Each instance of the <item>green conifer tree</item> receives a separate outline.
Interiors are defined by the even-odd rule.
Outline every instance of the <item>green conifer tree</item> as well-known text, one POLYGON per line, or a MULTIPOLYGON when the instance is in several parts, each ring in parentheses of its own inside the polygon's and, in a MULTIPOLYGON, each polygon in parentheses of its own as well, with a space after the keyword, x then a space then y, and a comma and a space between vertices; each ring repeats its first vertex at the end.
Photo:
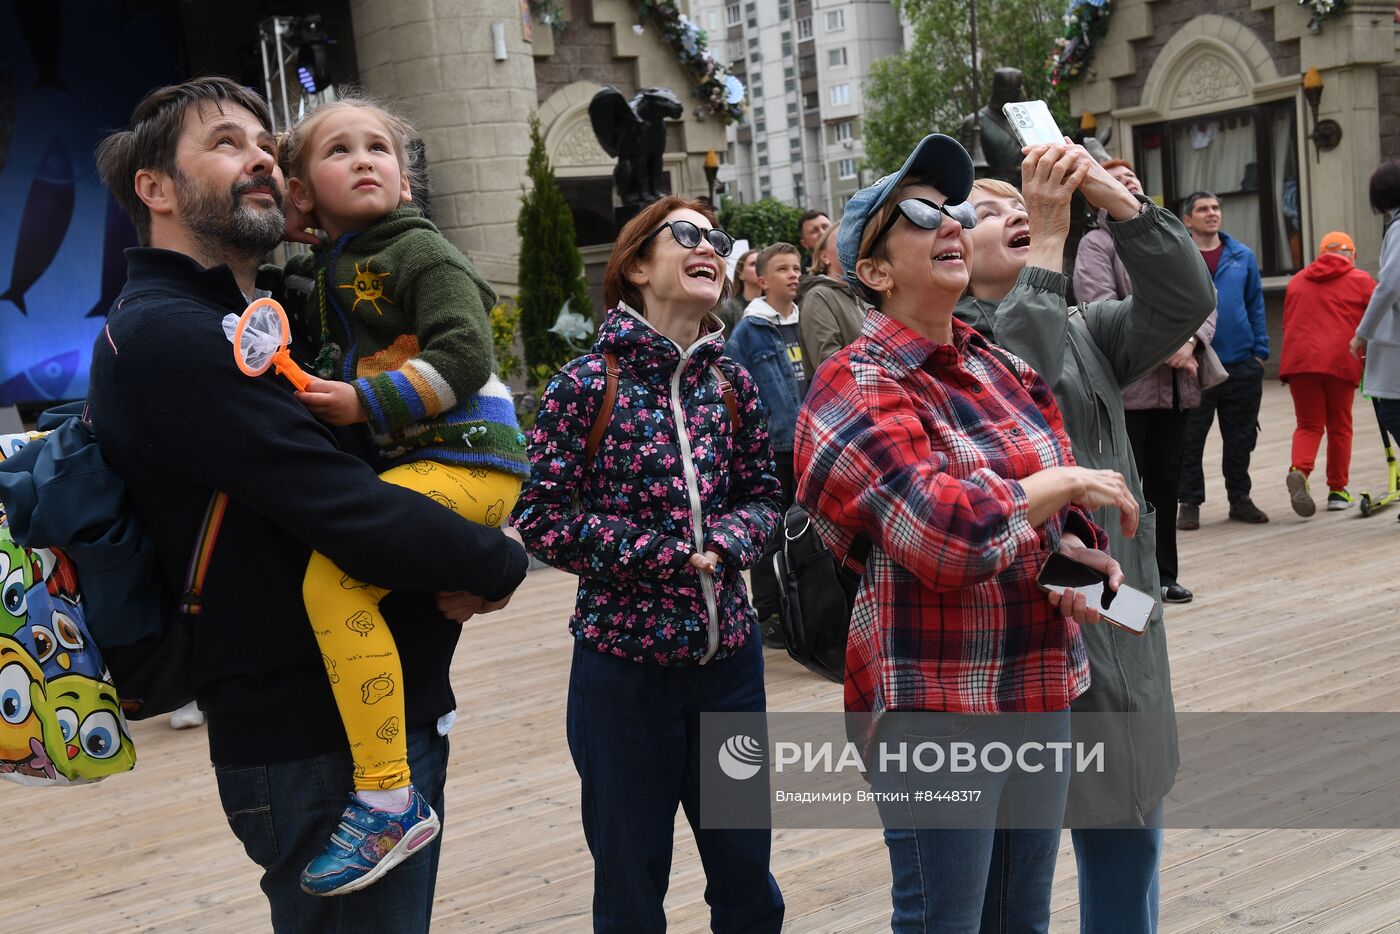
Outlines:
POLYGON ((566 300, 570 302, 570 310, 592 320, 593 314, 571 214, 548 159, 537 116, 530 118, 531 149, 526 166, 530 184, 523 192, 517 227, 520 243, 518 282, 522 343, 528 369, 531 374, 543 373, 546 377, 577 354, 560 337, 549 332, 566 300))

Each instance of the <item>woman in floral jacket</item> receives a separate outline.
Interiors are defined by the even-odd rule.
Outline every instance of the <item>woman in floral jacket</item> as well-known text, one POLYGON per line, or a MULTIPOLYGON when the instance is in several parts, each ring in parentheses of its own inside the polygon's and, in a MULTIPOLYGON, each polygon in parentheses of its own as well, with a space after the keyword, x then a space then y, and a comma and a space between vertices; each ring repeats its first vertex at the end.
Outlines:
POLYGON ((594 931, 662 931, 677 804, 691 821, 706 874, 713 931, 751 934, 781 930, 783 901, 769 869, 769 831, 699 829, 699 714, 718 711, 759 712, 765 710, 762 651, 741 571, 755 563, 778 522, 779 483, 754 384, 744 369, 724 356, 719 321, 710 313, 728 290, 724 260, 734 243, 703 205, 669 196, 648 206, 622 229, 605 274, 604 291, 610 310, 592 352, 567 363, 545 391, 529 448, 532 470, 513 520, 530 551, 549 564, 580 576, 576 606, 570 625, 575 640, 567 710, 568 744, 582 782, 583 827, 595 864, 594 931), (615 402, 591 461, 585 452, 607 390, 607 354, 617 359, 615 402))

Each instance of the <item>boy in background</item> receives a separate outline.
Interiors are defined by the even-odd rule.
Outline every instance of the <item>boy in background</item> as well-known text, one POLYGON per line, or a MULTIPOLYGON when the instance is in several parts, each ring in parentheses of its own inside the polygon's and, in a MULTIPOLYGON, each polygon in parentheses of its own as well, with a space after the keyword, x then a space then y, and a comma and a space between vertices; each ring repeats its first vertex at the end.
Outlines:
MULTIPOLYGON (((799 337, 799 310, 794 300, 802 274, 801 255, 796 245, 780 242, 767 247, 758 255, 757 270, 762 295, 750 302, 726 343, 726 353, 750 372, 757 385, 783 489, 781 506, 784 511, 792 505, 795 487, 792 452, 796 416, 807 389, 799 337)), ((779 586, 770 557, 781 545, 781 536, 774 536, 763 558, 752 571, 753 600, 765 646, 775 647, 783 645, 778 623, 780 603, 779 586)))

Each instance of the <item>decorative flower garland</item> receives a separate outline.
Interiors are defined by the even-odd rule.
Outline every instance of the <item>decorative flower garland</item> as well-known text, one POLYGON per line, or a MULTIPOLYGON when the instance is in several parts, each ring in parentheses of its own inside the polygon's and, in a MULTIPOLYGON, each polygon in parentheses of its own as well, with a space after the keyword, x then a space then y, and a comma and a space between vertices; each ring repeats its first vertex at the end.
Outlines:
MULTIPOLYGON (((1308 25, 1309 30, 1315 33, 1319 32, 1325 20, 1339 18, 1345 14, 1348 4, 1348 0, 1298 0, 1299 4, 1307 9, 1310 14, 1310 19, 1308 25)), ((1400 16, 1400 10, 1397 10, 1397 16, 1400 16)))
POLYGON ((718 62, 709 48, 706 32, 680 12, 675 0, 638 0, 639 18, 634 30, 641 35, 645 21, 649 20, 656 25, 665 41, 680 60, 696 83, 694 91, 709 110, 719 115, 725 124, 743 120, 746 90, 742 81, 729 72, 728 67, 718 62))
POLYGON ((529 0, 530 9, 534 17, 542 24, 549 27, 556 37, 562 34, 567 25, 564 17, 563 0, 529 0))
MULTIPOLYGON (((1056 87, 1063 83, 1072 83, 1081 79, 1092 58, 1094 45, 1106 35, 1111 0, 1069 0, 1063 20, 1066 28, 1064 36, 1057 39, 1047 67, 1049 82, 1056 87)), ((1336 2, 1336 0, 1314 0, 1314 2, 1336 2)))
MULTIPOLYGON (((1066 29, 1064 37, 1057 39, 1047 67, 1050 83, 1057 87, 1062 83, 1072 83, 1081 79, 1092 58, 1094 44, 1106 35, 1111 0, 1068 0, 1064 21, 1066 29)), ((1349 0, 1297 0, 1310 14, 1308 28, 1315 33, 1320 31, 1325 21, 1342 17, 1347 11, 1349 0)), ((1397 4, 1395 19, 1400 24, 1400 4, 1397 4)))

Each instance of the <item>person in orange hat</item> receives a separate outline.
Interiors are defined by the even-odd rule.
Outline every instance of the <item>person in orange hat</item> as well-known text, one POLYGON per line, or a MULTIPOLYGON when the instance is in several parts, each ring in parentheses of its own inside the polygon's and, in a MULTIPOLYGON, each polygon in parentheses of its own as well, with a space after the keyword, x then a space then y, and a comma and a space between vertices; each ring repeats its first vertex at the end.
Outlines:
POLYGON ((1355 250, 1354 242, 1350 236, 1344 232, 1338 231, 1333 231, 1324 235, 1319 244, 1319 254, 1334 253, 1343 253, 1354 260, 1355 250))
POLYGON ((1292 443, 1291 466, 1286 478, 1292 509, 1305 518, 1317 511, 1308 483, 1324 432, 1327 437, 1327 508, 1334 511, 1349 508, 1354 501, 1347 489, 1352 437, 1352 402, 1362 374, 1361 363, 1348 351, 1348 343, 1362 317, 1377 283, 1368 274, 1354 267, 1355 245, 1349 234, 1335 230, 1322 237, 1317 258, 1289 280, 1285 297, 1280 378, 1290 387, 1297 421, 1292 443))

